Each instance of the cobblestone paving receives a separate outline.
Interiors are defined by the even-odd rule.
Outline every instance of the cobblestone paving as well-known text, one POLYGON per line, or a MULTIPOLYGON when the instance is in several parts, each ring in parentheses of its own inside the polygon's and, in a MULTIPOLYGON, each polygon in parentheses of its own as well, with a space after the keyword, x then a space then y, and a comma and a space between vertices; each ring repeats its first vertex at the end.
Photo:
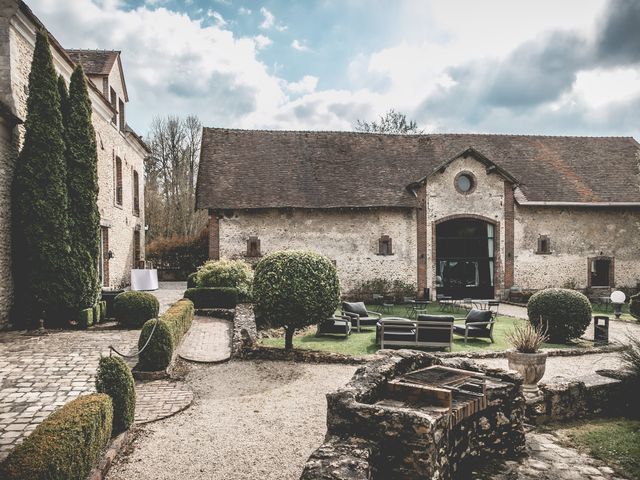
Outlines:
POLYGON ((182 342, 178 352, 181 358, 190 361, 210 363, 225 361, 229 359, 231 355, 231 337, 232 327, 231 322, 222 319, 207 317, 195 317, 192 326, 182 342))
POLYGON ((558 444, 557 434, 552 434, 529 432, 527 436, 527 448, 526 455, 519 460, 508 461, 489 472, 477 472, 477 478, 503 480, 611 480, 624 478, 615 474, 614 470, 600 461, 592 458, 571 448, 567 448, 558 444))
POLYGON ((159 380, 148 382, 136 384, 136 400, 135 423, 146 423, 168 417, 188 407, 193 402, 193 392, 187 383, 168 380, 159 380))
POLYGON ((58 407, 79 396, 94 390, 94 378, 100 356, 109 354, 108 346, 113 345, 121 351, 128 352, 136 347, 139 330, 113 330, 111 331, 87 331, 57 332, 42 336, 27 336, 12 332, 0 333, 0 459, 5 457, 14 445, 22 440, 45 418, 58 407))

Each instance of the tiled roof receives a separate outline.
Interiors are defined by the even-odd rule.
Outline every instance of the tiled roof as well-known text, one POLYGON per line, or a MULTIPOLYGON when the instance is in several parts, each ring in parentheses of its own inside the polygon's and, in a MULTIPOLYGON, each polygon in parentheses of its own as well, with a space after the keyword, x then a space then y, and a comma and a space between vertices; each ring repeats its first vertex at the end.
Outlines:
POLYGON ((67 49, 66 51, 75 64, 81 64, 86 75, 108 75, 110 72, 120 53, 119 51, 101 50, 67 49))
POLYGON ((469 134, 387 135, 343 132, 261 131, 204 128, 197 188, 197 208, 232 209, 279 207, 320 208, 353 207, 416 207, 416 198, 406 187, 423 178, 456 155, 470 148, 479 153, 519 182, 519 197, 531 201, 603 203, 608 202, 640 202, 638 144, 632 137, 577 137, 469 134))

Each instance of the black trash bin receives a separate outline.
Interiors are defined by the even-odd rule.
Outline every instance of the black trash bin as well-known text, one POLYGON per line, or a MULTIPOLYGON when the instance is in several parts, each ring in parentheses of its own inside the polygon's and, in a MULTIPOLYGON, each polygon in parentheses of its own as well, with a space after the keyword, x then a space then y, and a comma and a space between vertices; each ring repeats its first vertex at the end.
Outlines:
POLYGON ((102 294, 101 298, 106 302, 106 318, 109 319, 115 318, 114 311, 114 300, 117 295, 124 292, 124 289, 118 289, 116 290, 102 290, 102 294))
POLYGON ((606 345, 610 342, 608 340, 609 334, 609 316, 594 316, 594 346, 599 346, 606 345))

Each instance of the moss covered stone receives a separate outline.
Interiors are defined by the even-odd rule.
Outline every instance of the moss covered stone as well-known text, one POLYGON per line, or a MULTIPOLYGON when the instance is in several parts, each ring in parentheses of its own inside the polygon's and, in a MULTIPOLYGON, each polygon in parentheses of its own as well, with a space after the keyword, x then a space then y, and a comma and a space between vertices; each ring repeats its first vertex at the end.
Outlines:
POLYGON ((80 397, 68 403, 44 420, 21 444, 16 447, 0 465, 0 478, 6 480, 84 480, 107 445, 111 436, 113 410, 111 397, 99 393, 80 397))
POLYGON ((113 405, 113 434, 116 435, 130 428, 133 423, 135 414, 136 395, 134 381, 130 368, 126 364, 120 357, 103 357, 100 359, 96 379, 96 390, 100 393, 105 393, 111 397, 113 405))
POLYGON ((129 291, 118 294, 114 300, 114 314, 117 322, 131 328, 139 328, 148 320, 157 317, 159 310, 159 303, 156 297, 150 293, 134 291, 129 291))

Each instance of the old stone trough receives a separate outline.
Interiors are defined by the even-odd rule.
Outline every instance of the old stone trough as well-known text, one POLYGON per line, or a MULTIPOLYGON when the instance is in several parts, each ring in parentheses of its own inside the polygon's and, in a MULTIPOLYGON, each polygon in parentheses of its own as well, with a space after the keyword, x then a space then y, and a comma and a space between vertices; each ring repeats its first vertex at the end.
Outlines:
POLYGON ((465 469, 470 459, 512 455, 523 450, 525 437, 523 425, 525 406, 520 377, 501 370, 483 369, 472 363, 460 360, 445 360, 427 353, 408 350, 385 351, 383 357, 360 368, 346 387, 328 395, 327 432, 325 442, 309 459, 301 478, 305 480, 330 479, 445 479, 465 477, 465 469))

